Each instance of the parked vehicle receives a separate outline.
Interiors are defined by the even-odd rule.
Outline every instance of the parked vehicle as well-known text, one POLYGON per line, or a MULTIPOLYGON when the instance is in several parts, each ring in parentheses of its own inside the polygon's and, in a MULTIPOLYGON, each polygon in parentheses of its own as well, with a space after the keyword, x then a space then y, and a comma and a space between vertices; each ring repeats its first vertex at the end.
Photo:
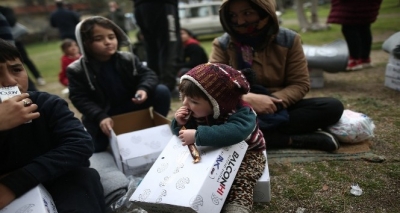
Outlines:
POLYGON ((179 6, 179 10, 180 24, 182 28, 186 28, 192 32, 196 35, 210 34, 224 32, 224 31, 220 23, 219 16, 219 8, 221 4, 221 1, 217 1, 213 2, 192 3, 188 4, 180 3, 179 6))
MULTIPOLYGON (((219 15, 219 9, 222 1, 206 1, 208 2, 196 3, 188 3, 190 4, 182 3, 179 4, 179 11, 180 23, 181 27, 189 30, 196 35, 200 35, 218 33, 224 32, 224 31, 220 22, 219 15)), ((281 12, 277 11, 276 13, 278 17, 280 24, 282 23, 281 16, 281 12)))

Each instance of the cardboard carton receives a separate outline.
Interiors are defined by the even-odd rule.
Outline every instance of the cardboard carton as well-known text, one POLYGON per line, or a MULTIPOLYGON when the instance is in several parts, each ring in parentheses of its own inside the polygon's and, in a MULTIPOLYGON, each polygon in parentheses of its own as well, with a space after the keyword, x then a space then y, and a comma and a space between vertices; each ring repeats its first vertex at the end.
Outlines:
POLYGON ((150 212, 164 212, 185 213, 196 212, 203 213, 220 212, 240 165, 248 146, 244 141, 232 146, 220 148, 212 147, 198 147, 201 157, 200 162, 194 164, 188 148, 182 145, 178 137, 173 136, 142 181, 129 200, 138 206, 150 212))
POLYGON ((389 64, 390 64, 400 67, 400 59, 395 58, 393 54, 392 53, 389 57, 389 64))
POLYGON ((112 117, 114 123, 114 127, 110 139, 110 145, 118 168, 126 175, 136 175, 144 173, 148 171, 171 137, 173 132, 170 129, 170 121, 161 115, 148 109, 123 114, 112 117))
POLYGON ((386 67, 385 74, 385 76, 396 79, 400 79, 400 64, 399 66, 389 63, 388 63, 386 67))
POLYGON ((23 195, 15 200, 0 211, 0 213, 37 213, 57 213, 57 210, 51 196, 41 184, 27 192, 23 195))
POLYGON ((385 76, 385 80, 384 84, 385 86, 395 90, 400 91, 400 79, 396 79, 388 76, 385 76))
MULTIPOLYGON (((257 182, 257 183, 254 189, 253 200, 255 202, 270 202, 271 198, 271 192, 270 179, 268 165, 268 161, 266 161, 266 165, 263 174, 257 182)), ((267 159, 267 154, 265 150, 264 152, 263 152, 267 159)))

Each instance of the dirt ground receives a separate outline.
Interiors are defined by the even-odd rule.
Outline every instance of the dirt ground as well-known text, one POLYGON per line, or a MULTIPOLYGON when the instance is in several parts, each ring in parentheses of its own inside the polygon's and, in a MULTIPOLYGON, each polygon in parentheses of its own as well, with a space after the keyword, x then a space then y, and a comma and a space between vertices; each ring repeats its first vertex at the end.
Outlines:
MULTIPOLYGON (((332 96, 341 100, 346 108, 365 113, 373 119, 376 126, 372 149, 373 153, 384 156, 387 160, 383 163, 371 163, 363 161, 335 162, 316 162, 285 165, 269 165, 271 180, 271 191, 272 199, 270 203, 261 203, 255 204, 254 212, 297 212, 301 213, 318 212, 400 212, 400 174, 399 157, 400 145, 398 139, 400 132, 400 110, 399 106, 400 102, 400 92, 384 87, 385 71, 386 64, 390 55, 382 50, 373 50, 371 56, 374 67, 358 71, 331 73, 324 72, 324 88, 312 89, 306 97, 332 96), (359 197, 352 196, 349 192, 349 186, 354 182, 360 183, 365 193, 359 197)), ((57 82, 52 82, 38 89, 59 95, 64 98, 70 103, 67 97, 61 95, 62 86, 57 82)), ((169 119, 180 104, 178 100, 174 100, 171 108, 169 119)), ((81 114, 70 104, 71 109, 78 118, 81 114)))

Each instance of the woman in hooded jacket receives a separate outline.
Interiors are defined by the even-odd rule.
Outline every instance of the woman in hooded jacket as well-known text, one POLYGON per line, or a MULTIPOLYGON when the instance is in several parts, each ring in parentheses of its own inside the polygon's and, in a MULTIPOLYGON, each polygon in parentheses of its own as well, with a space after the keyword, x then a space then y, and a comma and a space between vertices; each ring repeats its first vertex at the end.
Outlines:
POLYGON ((259 94, 252 92, 243 96, 243 100, 250 103, 259 116, 259 123, 271 123, 264 128, 260 125, 262 131, 267 142, 267 148, 276 147, 290 147, 333 151, 339 148, 338 140, 332 135, 323 129, 338 122, 344 110, 343 104, 335 98, 327 97, 304 98, 310 89, 310 82, 306 59, 302 47, 300 35, 290 30, 280 27, 276 13, 273 0, 224 0, 220 8, 220 21, 226 33, 213 41, 213 47, 210 57, 210 63, 225 63, 239 70, 248 69, 253 70, 255 77, 255 84, 264 87, 267 93, 259 94), (286 109, 289 116, 285 119, 274 118, 282 109, 286 109), (261 117, 267 119, 262 121, 261 117))

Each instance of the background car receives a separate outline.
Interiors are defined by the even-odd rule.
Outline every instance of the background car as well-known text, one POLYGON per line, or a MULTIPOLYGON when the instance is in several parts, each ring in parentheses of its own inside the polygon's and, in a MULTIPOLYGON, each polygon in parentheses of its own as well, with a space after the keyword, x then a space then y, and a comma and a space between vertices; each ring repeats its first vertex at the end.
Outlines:
POLYGON ((221 4, 221 1, 216 2, 189 3, 191 4, 179 3, 179 11, 180 23, 181 27, 189 30, 196 35, 211 34, 215 33, 224 32, 219 19, 219 8, 221 4))
MULTIPOLYGON (((222 2, 220 1, 206 1, 208 2, 194 3, 179 3, 179 15, 181 28, 185 28, 189 30, 196 35, 200 35, 218 33, 224 32, 224 31, 220 22, 219 15, 219 9, 222 2)), ((280 25, 282 21, 281 18, 281 12, 276 11, 280 25)))

